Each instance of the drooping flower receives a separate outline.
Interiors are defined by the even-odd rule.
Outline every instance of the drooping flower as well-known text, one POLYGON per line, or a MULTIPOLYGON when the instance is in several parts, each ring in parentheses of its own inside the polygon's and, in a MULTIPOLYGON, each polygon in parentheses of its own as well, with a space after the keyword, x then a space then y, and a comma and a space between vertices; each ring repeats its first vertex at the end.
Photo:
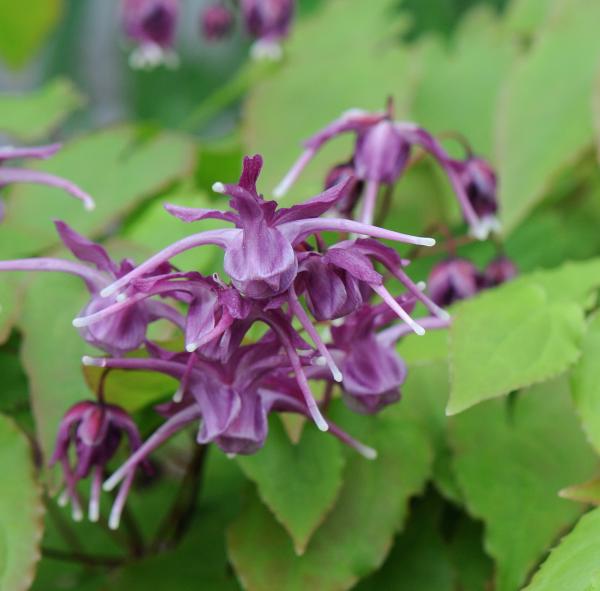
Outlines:
POLYGON ((471 297, 480 291, 482 287, 482 278, 480 273, 472 262, 462 258, 452 257, 439 262, 432 270, 427 281, 429 295, 434 302, 440 306, 448 306, 456 301, 471 297))
POLYGON ((291 286, 298 273, 298 261, 294 248, 311 235, 323 231, 353 232, 383 239, 426 246, 435 244, 434 239, 413 236, 341 218, 327 218, 319 217, 345 196, 345 192, 351 187, 351 180, 341 185, 337 185, 305 202, 288 208, 277 208, 275 201, 266 201, 257 193, 256 184, 262 165, 262 157, 244 158, 243 171, 238 185, 225 185, 216 182, 213 188, 216 192, 228 194, 233 211, 224 211, 188 208, 166 205, 167 211, 187 223, 209 218, 222 220, 235 224, 235 229, 214 230, 192 235, 171 245, 149 259, 102 291, 102 295, 106 297, 116 293, 137 277, 155 269, 159 265, 180 253, 199 246, 214 244, 225 250, 224 263, 225 271, 242 295, 255 299, 266 299, 282 294, 291 286))
POLYGON ((130 65, 135 68, 152 68, 162 64, 171 67, 177 66, 178 62, 177 55, 173 49, 179 14, 179 0, 123 0, 122 7, 123 26, 125 34, 138 45, 130 55, 130 65))
POLYGON ((491 229, 488 222, 483 222, 475 210, 468 196, 464 180, 459 173, 454 162, 436 139, 425 130, 412 123, 393 120, 393 104, 389 100, 387 112, 371 113, 360 110, 347 111, 338 119, 304 142, 305 150, 286 176, 274 191, 275 196, 284 195, 322 146, 332 139, 344 133, 355 133, 353 164, 356 175, 365 185, 360 219, 364 223, 371 223, 374 217, 375 208, 380 186, 394 184, 400 177, 408 164, 412 148, 418 146, 435 158, 445 171, 453 188, 465 218, 474 236, 483 240, 491 229))
POLYGON ((240 6, 246 29, 250 36, 256 40, 252 48, 252 57, 259 58, 280 59, 282 53, 280 43, 289 33, 295 10, 295 0, 240 0, 240 6))
MULTIPOLYGON (((60 143, 45 146, 20 148, 6 147, 0 147, 0 189, 8 185, 18 183, 27 183, 40 184, 60 189, 65 191, 83 203, 84 207, 88 210, 94 209, 95 203, 91 196, 72 183, 64 179, 45 172, 13 167, 8 167, 4 164, 10 160, 21 159, 46 159, 52 157, 61 147, 60 143)), ((0 214, 0 220, 4 217, 0 214)))
POLYGON ((470 204, 480 221, 481 233, 486 235, 490 232, 496 232, 500 230, 500 224, 496 216, 498 210, 497 189, 497 178, 495 172, 488 162, 481 158, 470 155, 464 160, 452 160, 450 166, 456 170, 470 204))
POLYGON ((234 25, 234 14, 228 7, 220 3, 208 5, 203 11, 201 15, 201 31, 204 38, 208 41, 214 42, 223 40, 230 34, 234 25))
MULTIPOLYGON (((116 298, 108 299, 100 296, 100 290, 114 280, 130 272, 134 267, 133 263, 126 259, 119 264, 112 261, 102 246, 94 243, 72 230, 64 222, 56 221, 55 225, 63 243, 80 262, 66 260, 55 258, 37 258, 0 261, 0 271, 48 271, 72 274, 84 279, 91 296, 81 314, 85 316, 99 313, 103 309, 118 302, 116 298), (94 268, 82 263, 92 264, 94 268)), ((138 348, 144 343, 148 324, 163 317, 180 326, 184 325, 184 319, 176 309, 163 302, 158 301, 142 300, 132 287, 126 295, 132 298, 136 305, 130 305, 105 318, 100 322, 81 328, 81 334, 87 342, 113 355, 120 355, 138 348), (135 301, 136 295, 141 301, 135 301)), ((164 265, 155 270, 160 273, 170 270, 170 265, 164 265)), ((170 297, 176 296, 176 290, 171 289, 170 297)))
MULTIPOLYGON (((356 177, 356 173, 353 162, 349 161, 344 163, 338 164, 332 167, 329 171, 325 179, 324 186, 326 190, 340 183, 346 182, 350 179, 356 177)), ((347 196, 336 203, 335 209, 346 216, 350 217, 359 201, 364 188, 364 181, 357 181, 349 192, 348 190, 347 196)))
MULTIPOLYGON (((126 412, 120 407, 100 401, 84 401, 76 404, 67 411, 60 424, 54 453, 50 461, 51 466, 60 462, 65 482, 65 490, 61 498, 61 504, 71 503, 74 520, 80 520, 83 516, 80 500, 76 488, 78 481, 91 475, 92 480, 88 513, 90 521, 98 521, 100 512, 100 495, 102 483, 106 475, 106 466, 116 453, 123 436, 128 438, 130 451, 133 453, 141 447, 141 439, 135 424, 126 412), (73 466, 70 460, 69 450, 72 446, 75 451, 76 460, 73 466)), ((113 530, 118 527, 123 508, 136 472, 131 471, 121 486, 114 502, 109 519, 109 525, 113 530)))
POLYGON ((518 272, 516 265, 507 256, 499 256, 490 262, 484 270, 483 275, 483 283, 485 287, 489 288, 498 286, 512 279, 517 276, 518 272))

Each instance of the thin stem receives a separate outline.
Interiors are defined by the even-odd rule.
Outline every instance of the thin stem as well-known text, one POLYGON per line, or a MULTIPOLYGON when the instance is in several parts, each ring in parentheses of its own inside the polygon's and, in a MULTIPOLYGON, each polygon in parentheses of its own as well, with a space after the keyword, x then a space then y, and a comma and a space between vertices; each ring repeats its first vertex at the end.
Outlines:
POLYGON ((128 559, 124 557, 93 555, 81 552, 75 551, 70 552, 52 548, 42 547, 42 553, 44 557, 67 562, 73 562, 90 566, 99 566, 113 568, 122 566, 128 563, 128 559))
POLYGON ((179 489, 170 510, 164 518, 159 527, 152 545, 152 550, 156 552, 176 546, 183 538, 191 523, 197 507, 198 498, 203 479, 203 470, 209 447, 208 445, 199 445, 194 442, 195 451, 187 467, 179 489))

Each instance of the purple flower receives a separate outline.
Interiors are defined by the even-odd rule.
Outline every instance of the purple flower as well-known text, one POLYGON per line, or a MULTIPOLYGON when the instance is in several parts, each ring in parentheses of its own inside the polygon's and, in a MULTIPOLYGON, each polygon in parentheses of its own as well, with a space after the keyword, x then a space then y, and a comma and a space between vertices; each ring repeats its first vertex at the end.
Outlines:
POLYGON ((483 283, 486 288, 495 287, 504 283, 516 277, 518 273, 516 266, 507 256, 500 256, 490 262, 483 272, 483 283))
POLYGON ((435 158, 445 171, 455 192, 464 216, 471 228, 473 235, 481 239, 485 238, 490 228, 488 223, 482 221, 474 209, 465 189, 465 184, 453 161, 435 138, 426 131, 413 123, 394 121, 391 100, 385 113, 370 113, 359 110, 351 110, 306 141, 303 153, 274 192, 277 197, 285 194, 320 148, 330 140, 339 135, 350 132, 356 134, 353 162, 357 177, 365 183, 361 218, 362 223, 371 223, 374 216, 376 202, 380 186, 394 184, 406 169, 413 146, 420 147, 435 158))
POLYGON ((479 272, 475 266, 471 261, 465 259, 453 257, 442 261, 433 268, 429 276, 428 283, 428 290, 432 300, 441 306, 448 306, 454 302, 471 297, 480 291, 482 287, 482 278, 479 272))
POLYGON ((264 58, 279 59, 281 55, 280 41, 288 35, 295 11, 295 0, 240 0, 240 6, 246 29, 256 41, 252 49, 252 55, 256 58, 264 58))
POLYGON ((234 17, 233 13, 228 7, 221 4, 213 4, 206 7, 202 13, 201 18, 201 29, 203 37, 208 41, 220 41, 230 34, 234 24, 234 17))
MULTIPOLYGON (((59 177, 44 172, 4 166, 5 162, 16 159, 30 158, 41 159, 51 158, 61 147, 60 143, 46 146, 21 148, 5 147, 0 147, 0 189, 7 185, 15 183, 27 183, 40 184, 58 188, 63 190, 82 201, 87 210, 94 210, 95 204, 91 196, 72 183, 59 177)), ((0 220, 4 217, 0 214, 0 220)))
MULTIPOLYGON (((83 316, 98 314, 107 307, 116 304, 123 307, 100 321, 81 328, 81 334, 88 343, 114 355, 120 355, 139 348, 144 342, 148 324, 160 318, 165 318, 179 326, 185 323, 179 312, 164 302, 154 301, 146 301, 134 288, 130 288, 123 296, 108 299, 100 296, 100 290, 114 280, 132 271, 134 267, 131 261, 125 259, 118 265, 110 259, 103 247, 88 240, 71 229, 64 222, 58 221, 54 223, 64 244, 80 262, 49 258, 40 258, 0 261, 0 271, 46 271, 61 272, 76 275, 84 280, 90 293, 91 298, 82 311, 83 316), (124 296, 132 301, 125 306, 122 301, 124 296), (81 263, 93 264, 95 269, 81 263)), ((160 274, 170 270, 170 266, 163 265, 155 271, 160 274)), ((175 290, 171 289, 171 296, 175 295, 175 290)))
MULTIPOLYGON (((91 521, 97 521, 99 517, 101 484, 105 476, 106 465, 115 455, 124 434, 128 439, 131 452, 137 451, 142 443, 136 426, 127 413, 120 407, 102 402, 85 401, 76 404, 68 410, 62 419, 58 434, 54 453, 50 461, 51 466, 60 461, 62 467, 65 484, 65 490, 61 498, 61 503, 65 504, 70 501, 73 509, 73 518, 79 521, 82 517, 81 505, 76 488, 78 481, 91 475, 92 481, 88 514, 91 521), (72 446, 75 451, 75 465, 71 465, 69 450, 72 446)), ((109 520, 109 526, 114 529, 118 527, 122 510, 134 477, 133 470, 124 481, 114 501, 109 520)))
MULTIPOLYGON (((351 161, 336 165, 330 169, 325 179, 325 189, 328 189, 340 183, 343 183, 356 176, 355 166, 351 161)), ((360 199, 362 193, 364 189, 364 181, 355 182, 351 190, 347 192, 347 196, 336 203, 335 209, 346 216, 351 217, 356 205, 360 199)))
POLYGON ((481 222, 482 232, 499 231, 500 225, 496 215, 498 210, 497 191, 497 177, 490 164, 480 158, 470 155, 463 161, 454 160, 451 164, 459 176, 470 204, 481 222))
POLYGON ((116 293, 136 278, 150 271, 179 253, 206 244, 214 244, 225 250, 224 269, 242 295, 255 299, 267 299, 284 293, 292 284, 298 274, 298 259, 294 248, 309 236, 324 231, 354 232, 374 237, 427 246, 435 244, 434 239, 412 236, 341 218, 319 218, 327 211, 351 188, 352 181, 334 187, 300 204, 287 208, 278 208, 275 201, 266 201, 257 193, 256 182, 262 167, 262 157, 244 158, 243 171, 238 185, 225 185, 216 182, 213 188, 216 192, 228 194, 233 211, 224 211, 187 208, 170 205, 165 206, 171 214, 186 222, 192 222, 210 218, 223 220, 235 224, 235 229, 214 230, 192 235, 166 248, 102 291, 102 295, 106 297, 116 293))
POLYGON ((122 11, 123 25, 126 35, 136 43, 137 47, 131 55, 130 62, 133 68, 151 68, 161 64, 173 67, 179 63, 173 48, 179 13, 179 0, 123 0, 122 11))

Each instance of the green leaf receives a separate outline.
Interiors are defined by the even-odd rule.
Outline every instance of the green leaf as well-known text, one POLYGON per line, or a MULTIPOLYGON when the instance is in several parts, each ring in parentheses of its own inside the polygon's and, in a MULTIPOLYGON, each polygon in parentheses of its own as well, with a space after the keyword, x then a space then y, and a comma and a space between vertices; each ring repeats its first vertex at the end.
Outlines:
POLYGON ((333 507, 340 492, 344 459, 340 445, 333 437, 326 437, 312 425, 306 425, 298 444, 292 443, 286 433, 280 419, 270 420, 269 434, 265 447, 253 456, 239 456, 237 460, 245 474, 256 483, 259 496, 292 537, 296 553, 302 555, 312 535, 333 507))
POLYGON ((8 338, 19 313, 21 301, 20 296, 21 288, 19 280, 9 281, 4 277, 0 279, 0 344, 4 343, 8 338))
POLYGON ((71 113, 83 105, 84 100, 75 87, 69 80, 59 78, 50 82, 40 89, 24 94, 0 94, 0 131, 25 142, 34 142, 48 137, 66 118, 71 113))
POLYGON ((44 510, 39 487, 35 478, 32 451, 26 437, 22 434, 11 420, 0 414, 0 465, 3 471, 2 493, 0 495, 0 588, 7 591, 24 591, 28 589, 33 579, 36 565, 40 557, 39 543, 43 532, 43 518, 44 510))
POLYGON ((565 589, 572 591, 597 591, 600 587, 600 565, 598 561, 598 556, 600 552, 600 509, 596 509, 582 517, 573 531, 563 538, 559 546, 555 548, 524 591, 555 591, 565 589))
POLYGON ((0 0, 0 58, 12 67, 22 67, 39 51, 40 47, 45 41, 47 36, 58 23, 63 9, 63 0, 29 0, 25 12, 22 5, 11 0, 0 0))
POLYGON ((534 34, 547 17, 553 5, 556 3, 555 0, 512 0, 509 4, 503 24, 510 32, 528 36, 534 34))
MULTIPOLYGON (((399 116, 404 112, 412 92, 414 70, 417 60, 399 45, 394 25, 400 23, 400 19, 394 19, 394 0, 333 0, 326 3, 320 11, 298 23, 286 47, 286 61, 283 67, 251 92, 243 121, 243 134, 250 151, 262 153, 266 161, 261 185, 267 197, 301 153, 301 142, 351 108, 382 110, 388 94, 394 95, 399 116), (360 22, 360 35, 348 34, 355 29, 360 22)), ((351 152, 350 141, 338 139, 322 150, 314 163, 308 167, 291 195, 306 197, 322 190, 324 176, 332 165, 348 158, 351 152)))
POLYGON ((521 282, 506 285, 499 289, 492 290, 457 307, 450 333, 451 391, 447 414, 456 414, 484 400, 503 395, 522 387, 549 379, 563 372, 576 361, 580 354, 580 343, 585 327, 582 308, 570 302, 553 302, 544 289, 535 283, 521 282))
POLYGON ((447 498, 457 504, 461 504, 461 494, 451 469, 451 451, 448 440, 448 421, 444 411, 449 396, 449 378, 446 360, 420 365, 409 364, 407 379, 402 389, 403 397, 401 404, 407 405, 413 409, 423 431, 429 439, 434 452, 433 473, 433 480, 438 490, 447 498))
POLYGON ((71 142, 52 158, 42 163, 35 163, 35 167, 71 180, 93 196, 97 206, 93 213, 86 212, 80 203, 52 188, 30 185, 14 186, 7 204, 6 227, 9 231, 0 233, 0 250, 5 258, 27 255, 46 249, 57 243, 57 237, 51 219, 62 219, 73 225, 79 232, 92 237, 104 234, 108 229, 146 199, 164 190, 190 171, 195 161, 195 150, 191 141, 177 134, 162 133, 145 142, 138 142, 134 127, 119 127, 95 132, 71 142))
POLYGON ((575 520, 581 509, 578 505, 558 497, 558 492, 570 483, 590 478, 597 462, 583 436, 571 406, 566 379, 559 379, 522 392, 514 398, 489 401, 453 418, 450 431, 454 454, 454 469, 470 514, 484 521, 485 527, 485 549, 496 561, 496 591, 517 591, 527 574, 559 534, 575 520))
POLYGON ((582 356, 578 363, 574 368, 571 375, 571 384, 573 400, 584 430, 591 445, 600 453, 600 325, 600 315, 596 314, 590 322, 583 340, 582 347, 583 351, 582 356))
MULTIPOLYGON (((423 74, 418 85, 412 110, 414 120, 434 133, 458 131, 469 141, 475 152, 490 158, 492 154, 495 102, 503 80, 516 54, 515 45, 504 35, 497 17, 490 8, 482 8, 470 13, 462 22, 456 33, 455 42, 450 49, 441 39, 428 40, 423 49, 424 55, 423 74)), ((462 156, 463 150, 457 153, 462 156)))
POLYGON ((536 38, 531 50, 518 62, 505 82, 505 89, 498 112, 496 152, 499 166, 501 215, 505 230, 508 234, 547 193, 557 175, 566 167, 578 159, 586 148, 591 147, 593 139, 591 106, 593 85, 598 73, 597 55, 600 50, 600 39, 596 25, 600 17, 600 4, 577 0, 560 0, 536 38))
POLYGON ((451 591, 455 589, 453 567, 449 559, 448 550, 441 534, 439 526, 441 507, 440 501, 431 495, 416 504, 412 511, 405 531, 397 537, 391 552, 381 569, 355 587, 355 591, 378 591, 389 589, 396 591, 451 591))
POLYGON ((89 397, 89 390, 81 370, 81 358, 86 349, 85 343, 71 323, 88 297, 86 289, 79 278, 55 274, 41 274, 31 282, 25 297, 20 325, 24 335, 21 350, 21 359, 29 379, 31 404, 36 425, 37 437, 46 463, 50 458, 61 418, 72 404, 89 397))
POLYGON ((318 591, 339 591, 348 589, 360 578, 375 570, 383 561, 390 548, 393 536, 402 526, 406 515, 407 499, 421 490, 430 471, 431 453, 427 439, 415 422, 414 415, 399 405, 386 410, 377 417, 355 416, 346 411, 341 422, 353 435, 377 449, 379 456, 375 461, 366 460, 353 452, 347 464, 342 491, 336 505, 313 536, 303 556, 295 555, 291 541, 284 530, 260 501, 256 494, 252 494, 243 512, 230 528, 227 536, 229 556, 246 591, 303 591, 308 588, 318 591))

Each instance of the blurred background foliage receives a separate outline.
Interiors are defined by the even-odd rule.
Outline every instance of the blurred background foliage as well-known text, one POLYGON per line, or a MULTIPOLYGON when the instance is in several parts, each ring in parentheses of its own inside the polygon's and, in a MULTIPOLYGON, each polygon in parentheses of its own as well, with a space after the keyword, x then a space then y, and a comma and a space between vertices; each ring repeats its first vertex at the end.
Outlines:
MULTIPOLYGON (((413 120, 442 137, 448 149, 462 155, 453 133, 460 133, 499 170, 502 234, 486 244, 447 238, 465 234, 445 180, 425 158, 409 169, 397 188, 385 225, 407 232, 434 234, 443 244, 430 257, 413 251, 412 277, 424 280, 433 264, 453 249, 482 266, 502 251, 516 262, 523 276, 514 283, 457 306, 450 341, 441 333, 406 339, 399 347, 410 368, 403 401, 376 418, 354 417, 335 407, 339 422, 379 451, 379 460, 369 463, 314 432, 314 426, 273 423, 266 448, 255 456, 231 461, 215 450, 209 451, 200 489, 193 440, 180 437, 156 454, 157 477, 138 484, 121 531, 109 535, 106 525, 74 524, 49 496, 56 490, 56 475, 44 469, 62 412, 73 402, 90 395, 98 376, 81 370, 80 357, 87 351, 70 324, 85 299, 80 284, 66 277, 0 276, 0 412, 0 463, 6 476, 0 495, 0 589, 48 591, 246 589, 250 591, 299 590, 515 591, 524 588, 559 538, 570 530, 589 504, 600 504, 600 488, 594 478, 600 446, 599 339, 596 295, 600 279, 600 180, 597 150, 600 109, 600 2, 573 0, 300 0, 298 20, 281 64, 254 64, 247 59, 249 43, 239 31, 225 42, 210 46, 199 37, 201 0, 185 0, 177 47, 182 62, 179 70, 131 71, 119 25, 117 0, 33 0, 24 5, 0 0, 0 131, 4 144, 65 141, 65 148, 52 160, 34 166, 73 179, 97 199, 93 216, 46 188, 22 186, 2 190, 7 216, 0 229, 1 258, 59 252, 51 218, 64 219, 86 235, 106 242, 113 254, 141 258, 189 232, 189 228, 163 213, 163 200, 201 207, 219 198, 210 193, 212 182, 237 178, 242 154, 260 152, 267 158, 261 187, 266 196, 298 155, 301 141, 349 108, 382 109, 388 95, 395 98, 397 117, 413 120), (188 516, 182 542, 171 529, 173 507, 188 516), (140 557, 141 539, 151 542, 152 552, 140 557)), ((592 589, 598 583, 599 519, 594 510, 584 517, 527 588, 532 591, 592 589)), ((173 393, 170 381, 115 372, 107 384, 107 395, 133 410, 145 436, 158 425, 151 405, 173 393)), ((319 192, 327 169, 349 155, 350 143, 340 139, 326 148, 308 169, 289 201, 319 192)), ((219 268, 219 253, 206 249, 183 254, 178 262, 207 273, 219 268)))

